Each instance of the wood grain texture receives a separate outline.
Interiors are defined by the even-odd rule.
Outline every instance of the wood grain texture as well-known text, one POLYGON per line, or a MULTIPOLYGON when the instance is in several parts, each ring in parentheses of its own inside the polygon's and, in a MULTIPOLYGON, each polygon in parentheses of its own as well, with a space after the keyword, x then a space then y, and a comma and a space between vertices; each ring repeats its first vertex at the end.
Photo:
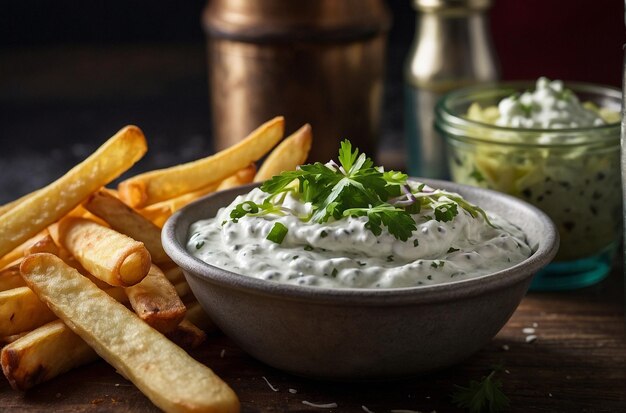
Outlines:
MULTIPOLYGON (((207 364, 234 389, 241 399, 243 412, 364 412, 362 405, 377 413, 400 409, 418 410, 424 412, 462 412, 451 404, 449 396, 455 384, 464 385, 486 373, 490 365, 502 363, 509 372, 501 375, 505 392, 511 399, 511 412, 626 412, 626 335, 624 329, 622 276, 620 268, 598 286, 574 292, 549 293, 530 293, 504 328, 490 344, 462 364, 423 377, 384 383, 339 383, 319 382, 292 376, 261 364, 238 349, 234 343, 222 335, 211 335, 206 343, 191 353, 194 357, 207 364), (527 343, 522 328, 531 327, 536 322, 536 342, 527 343), (302 404, 304 400, 315 403, 338 403, 336 409, 318 409, 302 404), (264 376, 278 391, 274 392, 265 381, 264 376)), ((4 378, 0 382, 0 410, 15 412, 155 412, 159 411, 140 392, 105 363, 101 361, 73 371, 24 393, 12 391, 4 378)))

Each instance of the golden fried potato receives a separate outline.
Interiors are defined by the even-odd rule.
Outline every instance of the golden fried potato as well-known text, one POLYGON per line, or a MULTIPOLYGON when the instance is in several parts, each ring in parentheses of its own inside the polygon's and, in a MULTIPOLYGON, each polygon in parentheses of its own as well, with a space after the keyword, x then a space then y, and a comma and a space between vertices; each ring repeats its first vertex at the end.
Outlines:
POLYGON ((32 330, 56 318, 54 314, 39 299, 29 287, 23 286, 0 292, 0 336, 8 336, 32 330))
POLYGON ((114 196, 109 191, 101 190, 90 196, 83 205, 87 210, 105 221, 113 229, 135 240, 142 242, 150 254, 152 261, 157 264, 171 264, 172 262, 163 249, 161 242, 161 229, 146 218, 114 196))
POLYGON ((77 206, 92 193, 116 178, 132 166, 146 152, 147 147, 143 133, 136 126, 127 126, 121 130, 84 161, 77 165, 56 181, 27 197, 0 216, 0 256, 4 256, 19 245, 64 216, 77 206))
POLYGON ((165 276, 163 272, 156 266, 152 265, 149 273, 142 281, 132 286, 125 289, 126 294, 133 309, 138 316, 148 324, 157 330, 163 333, 167 333, 175 330, 185 316, 186 310, 185 306, 179 297, 175 288, 165 276))
POLYGON ((120 198, 129 205, 133 207, 141 207, 165 200, 170 199, 220 181, 228 177, 262 157, 282 138, 284 130, 284 118, 277 117, 260 126, 243 140, 234 146, 203 159, 159 170, 152 171, 135 176, 120 183, 118 187, 120 198))
POLYGON ((144 244, 114 230, 100 225, 88 219, 72 217, 67 217, 58 224, 59 239, 63 247, 71 253, 90 274, 107 283, 114 286, 131 286, 142 280, 148 273, 151 263, 151 257, 144 244))
POLYGON ((130 380, 157 406, 167 412, 216 412, 229 413, 240 412, 240 405, 237 397, 230 387, 204 365, 196 361, 183 350, 141 320, 124 306, 118 303, 56 256, 49 254, 36 254, 25 258, 21 266, 21 272, 26 282, 41 299, 49 305, 60 319, 85 341, 103 358, 130 380))
POLYGON ((254 182, 262 182, 284 171, 295 170, 297 166, 305 163, 312 144, 312 130, 310 124, 306 124, 291 135, 283 140, 266 158, 258 172, 254 178, 254 182))
POLYGON ((51 379, 71 369, 99 359, 97 353, 60 320, 55 320, 36 329, 21 337, 4 347, 0 355, 0 361, 4 374, 13 388, 17 390, 26 390, 38 384, 51 379))

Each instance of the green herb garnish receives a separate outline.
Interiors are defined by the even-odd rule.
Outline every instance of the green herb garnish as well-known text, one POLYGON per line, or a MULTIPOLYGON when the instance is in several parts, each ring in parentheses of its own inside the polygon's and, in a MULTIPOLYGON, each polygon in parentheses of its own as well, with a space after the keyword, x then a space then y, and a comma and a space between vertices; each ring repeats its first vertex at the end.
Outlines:
MULTIPOLYGON (((331 160, 328 164, 317 163, 300 166, 298 170, 284 172, 268 180, 261 186, 261 190, 269 194, 262 204, 247 201, 237 205, 230 213, 230 217, 234 222, 246 215, 284 214, 292 212, 282 205, 286 195, 290 193, 304 202, 311 204, 311 213, 307 216, 300 216, 301 221, 322 223, 347 217, 367 217, 365 227, 376 235, 381 235, 383 226, 396 238, 406 242, 416 228, 416 222, 411 214, 417 214, 424 208, 430 208, 434 210, 435 219, 442 222, 450 222, 459 212, 457 206, 462 206, 473 218, 480 214, 488 221, 485 212, 454 194, 429 188, 422 184, 413 187, 409 185, 407 174, 395 171, 385 171, 381 168, 374 166, 372 160, 352 147, 348 140, 343 140, 339 152, 339 164, 331 160)), ((321 238, 327 237, 328 233, 324 230, 319 233, 321 238)))
POLYGON ((453 202, 448 202, 450 203, 445 203, 438 206, 434 208, 435 215, 435 219, 438 221, 447 222, 453 219, 458 213, 457 204, 453 202))
POLYGON ((266 238, 267 239, 274 242, 278 244, 281 244, 285 237, 288 231, 287 227, 286 227, 281 223, 280 222, 276 222, 268 234, 266 238))
POLYGON ((501 381, 494 378, 495 374, 497 370, 493 370, 488 376, 484 377, 479 381, 471 380, 468 387, 464 387, 456 385, 456 390, 452 395, 452 400, 458 407, 468 409, 470 413, 480 413, 487 412, 492 413, 501 412, 509 406, 509 400, 502 390, 502 385, 501 381))

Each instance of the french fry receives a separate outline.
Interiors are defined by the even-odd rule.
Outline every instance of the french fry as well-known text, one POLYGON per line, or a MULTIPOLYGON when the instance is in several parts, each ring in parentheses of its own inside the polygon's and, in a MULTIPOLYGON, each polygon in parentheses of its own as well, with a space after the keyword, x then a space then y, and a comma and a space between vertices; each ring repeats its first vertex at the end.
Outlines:
POLYGON ((199 328, 207 333, 212 332, 217 330, 217 328, 211 319, 208 315, 196 300, 195 300, 187 304, 187 311, 185 319, 191 322, 199 328))
POLYGON ((223 180, 218 187, 217 190, 220 191, 228 189, 247 184, 252 182, 256 174, 256 165, 253 163, 247 167, 239 171, 235 174, 223 180))
POLYGON ((26 248, 23 255, 28 255, 36 253, 46 252, 55 255, 59 256, 59 247, 55 242, 50 234, 46 234, 39 239, 34 243, 26 248))
POLYGON ((171 203, 168 201, 162 201, 137 210, 139 213, 158 227, 162 228, 167 220, 174 212, 171 203))
POLYGON ((1 206, 0 207, 0 216, 12 208, 23 202, 29 198, 33 196, 34 196, 37 191, 33 191, 33 192, 28 193, 21 197, 15 200, 1 206))
POLYGON ((312 131, 309 124, 306 124, 285 139, 270 153, 261 166, 258 172, 254 178, 254 182, 262 182, 284 171, 295 170, 297 166, 303 164, 306 160, 312 144, 312 131))
POLYGON ((4 291, 19 287, 26 286, 20 274, 19 269, 19 265, 22 261, 20 259, 13 264, 0 270, 0 291, 4 291))
POLYGON ((25 258, 21 266, 21 272, 26 282, 60 319, 86 342, 103 358, 132 382, 158 407, 168 412, 239 412, 240 406, 237 397, 230 387, 205 366, 196 361, 185 352, 105 293, 56 256, 49 254, 36 254, 25 258))
MULTIPOLYGON (((25 255, 25 251, 38 241, 49 233, 47 229, 44 230, 32 237, 22 243, 10 251, 0 258, 0 268, 3 268, 9 265, 12 265, 16 260, 20 259, 25 255)), ((0 221, 3 219, 0 217, 0 221)))
POLYGON ((184 349, 193 349, 197 347, 206 340, 206 335, 203 331, 188 320, 185 319, 172 331, 166 334, 166 337, 184 349))
POLYGON ((30 332, 23 332, 25 333, 14 334, 16 335, 5 336, 0 338, 0 347, 4 347, 4 346, 14 342, 15 341, 29 333, 30 332))
POLYGON ((185 306, 180 299, 174 287, 157 266, 152 265, 148 274, 141 282, 125 289, 126 294, 133 309, 140 318, 155 329, 163 333, 167 333, 175 330, 185 316, 186 310, 185 306))
POLYGON ((74 333, 60 320, 55 320, 38 328, 14 341, 3 348, 0 357, 3 372, 12 387, 17 390, 26 390, 40 383, 51 379, 73 368, 89 363, 98 359, 97 353, 79 337, 74 333))
POLYGON ((8 336, 32 330, 56 318, 54 314, 39 299, 29 287, 23 286, 0 292, 0 336, 8 336))
POLYGON ((174 198, 163 201, 161 201, 138 210, 140 214, 160 228, 164 225, 165 221, 176 211, 189 203, 207 194, 215 192, 219 184, 212 184, 198 190, 178 196, 174 198))
POLYGON ((174 285, 175 285, 181 281, 185 281, 184 275, 181 268, 177 266, 164 270, 164 273, 167 279, 174 285))
POLYGON ((256 167, 253 163, 217 184, 212 184, 206 187, 178 196, 174 198, 152 204, 138 210, 141 215, 156 225, 157 227, 162 228, 166 220, 175 212, 185 206, 201 197, 218 190, 222 190, 245 184, 251 182, 256 172, 256 167))
POLYGON ((192 294, 191 288, 190 287, 186 281, 187 280, 183 280, 173 285, 177 294, 182 299, 183 299, 187 296, 192 294))
POLYGON ((107 222, 111 228, 136 240, 142 242, 150 254, 152 261, 157 264, 173 263, 164 250, 161 243, 161 229, 107 191, 100 190, 89 197, 83 205, 90 212, 107 222))
POLYGON ((86 219, 73 217, 69 217, 60 221, 58 230, 60 242, 80 263, 88 272, 97 278, 113 286, 131 286, 142 280, 147 274, 150 268, 151 261, 150 254, 142 243, 132 239, 125 235, 86 219))
MULTIPOLYGON (((72 369, 92 362, 100 358, 91 347, 60 320, 55 320, 27 333, 6 337, 1 340, 5 345, 0 355, 0 361, 2 369, 12 388, 24 391, 72 369)), ((201 344, 206 338, 206 334, 197 327, 187 320, 183 320, 175 330, 168 334, 168 338, 183 348, 192 349, 201 344)))
POLYGON ((77 206, 92 193, 119 176, 141 158, 147 149, 145 139, 139 128, 132 126, 127 126, 112 137, 90 156, 53 183, 37 191, 0 216, 0 256, 3 256, 16 247, 65 215, 77 206))
POLYGON ((284 118, 276 117, 259 127, 239 143, 214 155, 188 163, 149 172, 138 175, 121 182, 118 187, 120 198, 129 205, 133 207, 141 207, 181 195, 220 181, 235 173, 263 156, 282 138, 284 130, 284 118))

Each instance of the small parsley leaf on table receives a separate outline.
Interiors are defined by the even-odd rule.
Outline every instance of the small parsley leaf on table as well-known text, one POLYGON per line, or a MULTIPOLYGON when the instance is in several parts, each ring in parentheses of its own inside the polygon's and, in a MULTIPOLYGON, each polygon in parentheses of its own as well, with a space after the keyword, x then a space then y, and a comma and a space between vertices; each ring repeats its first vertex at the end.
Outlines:
POLYGON ((484 377, 479 381, 471 380, 468 387, 456 386, 456 390, 452 395, 452 400, 454 404, 461 408, 465 408, 471 413, 494 413, 501 412, 508 408, 510 402, 508 398, 502 391, 502 384, 500 380, 494 378, 497 370, 493 370, 488 376, 484 377))

